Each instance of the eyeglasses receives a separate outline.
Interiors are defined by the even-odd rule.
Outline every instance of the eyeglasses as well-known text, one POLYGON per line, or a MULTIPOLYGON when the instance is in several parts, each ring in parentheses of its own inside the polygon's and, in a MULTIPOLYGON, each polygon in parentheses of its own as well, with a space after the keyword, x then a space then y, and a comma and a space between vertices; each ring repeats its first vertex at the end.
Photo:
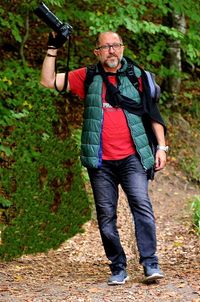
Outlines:
POLYGON ((99 50, 108 51, 111 49, 109 48, 114 48, 112 49, 116 51, 119 50, 121 47, 122 46, 124 45, 120 43, 115 43, 113 44, 109 44, 100 46, 95 49, 99 50))

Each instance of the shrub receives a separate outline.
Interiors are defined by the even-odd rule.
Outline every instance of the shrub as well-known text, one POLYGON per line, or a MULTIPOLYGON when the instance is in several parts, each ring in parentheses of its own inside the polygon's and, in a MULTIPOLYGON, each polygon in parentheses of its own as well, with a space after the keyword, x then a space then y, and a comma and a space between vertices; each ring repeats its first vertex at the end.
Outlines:
POLYGON ((63 241, 81 231, 83 223, 90 219, 90 208, 87 195, 85 191, 79 159, 79 149, 75 140, 70 134, 66 116, 66 104, 62 97, 55 92, 43 88, 38 85, 39 79, 39 73, 31 68, 27 67, 23 68, 17 62, 10 62, 9 66, 4 69, 3 75, 0 85, 2 92, 2 104, 0 109, 3 114, 1 121, 0 140, 0 157, 1 161, 0 176, 1 196, 0 203, 3 210, 2 223, 2 244, 0 248, 0 258, 8 260, 26 253, 35 253, 58 247, 63 241))
POLYGON ((196 228, 199 235, 200 235, 200 196, 195 196, 193 201, 192 202, 193 217, 195 228, 196 228))

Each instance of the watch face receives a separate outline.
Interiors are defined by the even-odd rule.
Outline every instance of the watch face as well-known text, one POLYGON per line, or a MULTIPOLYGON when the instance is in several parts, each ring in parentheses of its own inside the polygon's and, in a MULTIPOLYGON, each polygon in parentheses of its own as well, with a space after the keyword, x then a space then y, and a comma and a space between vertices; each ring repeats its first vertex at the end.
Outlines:
POLYGON ((157 150, 161 150, 167 152, 168 152, 169 148, 168 146, 159 146, 158 144, 157 149, 157 150))

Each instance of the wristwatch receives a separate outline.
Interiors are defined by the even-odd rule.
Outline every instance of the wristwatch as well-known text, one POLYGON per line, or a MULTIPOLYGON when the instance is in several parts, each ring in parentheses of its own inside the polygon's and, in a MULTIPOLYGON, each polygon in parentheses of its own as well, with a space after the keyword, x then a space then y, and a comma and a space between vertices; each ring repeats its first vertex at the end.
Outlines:
POLYGON ((169 148, 170 147, 166 146, 157 145, 157 150, 161 150, 167 152, 168 152, 169 148))

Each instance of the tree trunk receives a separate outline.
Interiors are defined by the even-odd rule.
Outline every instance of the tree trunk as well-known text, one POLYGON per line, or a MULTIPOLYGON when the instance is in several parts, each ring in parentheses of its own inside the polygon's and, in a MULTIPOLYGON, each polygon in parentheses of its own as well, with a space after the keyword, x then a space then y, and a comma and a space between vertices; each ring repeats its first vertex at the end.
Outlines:
MULTIPOLYGON (((181 64, 181 41, 170 38, 167 42, 168 46, 168 49, 166 59, 166 64, 169 70, 172 71, 172 75, 168 76, 164 84, 164 90, 171 94, 173 102, 174 101, 175 101, 180 91, 181 83, 181 73, 182 69, 181 64)), ((184 34, 186 30, 186 25, 185 16, 182 14, 180 15, 174 12, 175 13, 170 13, 167 18, 167 23, 165 19, 164 23, 168 26, 173 27, 184 34)))

